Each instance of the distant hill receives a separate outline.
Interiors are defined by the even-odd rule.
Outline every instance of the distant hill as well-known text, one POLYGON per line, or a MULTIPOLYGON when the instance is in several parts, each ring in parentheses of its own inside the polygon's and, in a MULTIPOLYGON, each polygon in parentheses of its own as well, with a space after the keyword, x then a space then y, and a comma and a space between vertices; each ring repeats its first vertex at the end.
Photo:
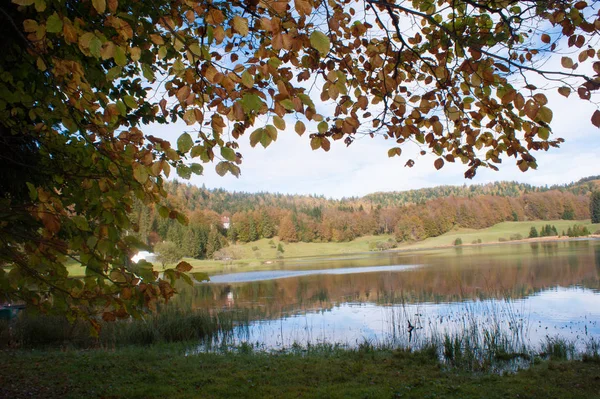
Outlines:
POLYGON ((341 210, 358 210, 361 206, 368 209, 376 207, 387 208, 413 204, 420 204, 433 199, 452 197, 471 198, 483 195, 506 197, 518 197, 525 194, 555 190, 572 193, 576 195, 586 195, 595 190, 600 189, 600 176, 591 176, 569 184, 548 186, 538 186, 512 181, 504 181, 486 184, 454 186, 446 185, 429 188, 390 192, 377 192, 361 197, 354 197, 339 199, 329 199, 321 195, 294 195, 264 192, 253 193, 243 192, 231 192, 221 189, 210 189, 176 181, 166 183, 167 192, 172 196, 178 198, 180 207, 191 211, 198 209, 209 209, 220 214, 255 210, 266 207, 274 207, 293 211, 310 212, 315 208, 337 208, 341 210))

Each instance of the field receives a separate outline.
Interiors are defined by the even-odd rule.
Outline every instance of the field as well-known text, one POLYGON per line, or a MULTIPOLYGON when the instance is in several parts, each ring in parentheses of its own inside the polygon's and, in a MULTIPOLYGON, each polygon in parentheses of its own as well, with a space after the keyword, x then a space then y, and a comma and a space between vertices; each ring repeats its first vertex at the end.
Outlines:
POLYGON ((600 229, 600 224, 593 224, 588 220, 575 221, 569 220, 552 220, 550 221, 538 221, 506 222, 500 223, 488 228, 479 230, 471 229, 457 229, 440 236, 429 238, 419 242, 401 245, 400 248, 405 249, 415 249, 428 248, 452 245, 457 238, 461 238, 464 244, 469 244, 476 240, 481 239, 482 243, 498 243, 500 238, 508 240, 512 234, 519 234, 524 238, 528 237, 531 227, 534 226, 539 232, 543 226, 548 224, 554 225, 560 234, 575 224, 585 225, 592 234, 600 229))

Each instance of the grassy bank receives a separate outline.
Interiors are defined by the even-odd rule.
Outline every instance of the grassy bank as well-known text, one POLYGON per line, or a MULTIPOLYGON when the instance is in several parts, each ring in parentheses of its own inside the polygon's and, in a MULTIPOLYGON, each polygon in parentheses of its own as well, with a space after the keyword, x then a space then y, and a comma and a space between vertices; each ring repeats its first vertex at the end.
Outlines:
POLYGON ((460 238, 465 245, 481 239, 481 243, 498 243, 500 239, 509 241, 512 235, 520 234, 523 238, 527 238, 533 225, 539 232, 544 225, 554 225, 559 233, 559 234, 576 224, 587 227, 589 231, 594 232, 600 230, 600 224, 593 224, 588 220, 575 221, 571 220, 553 220, 549 221, 503 222, 485 229, 457 229, 449 232, 437 237, 432 237, 418 242, 400 245, 401 249, 415 249, 430 248, 453 245, 456 239, 460 238))
POLYGON ((250 398, 310 397, 315 398, 491 398, 594 398, 600 395, 600 364, 596 358, 583 361, 540 361, 529 369, 502 375, 472 373, 444 367, 430 351, 413 352, 398 350, 376 350, 366 347, 351 351, 327 348, 283 354, 252 353, 250 349, 220 354, 184 355, 186 347, 172 344, 147 348, 126 348, 111 352, 97 350, 89 351, 0 351, 0 397, 21 398, 29 397, 62 398, 250 398))

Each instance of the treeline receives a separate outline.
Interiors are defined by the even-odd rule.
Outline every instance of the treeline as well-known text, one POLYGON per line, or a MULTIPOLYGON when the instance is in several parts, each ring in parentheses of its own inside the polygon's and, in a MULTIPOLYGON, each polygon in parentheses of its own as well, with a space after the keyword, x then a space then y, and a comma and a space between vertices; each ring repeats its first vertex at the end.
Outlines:
POLYGON ((197 209, 211 210, 220 214, 232 214, 240 212, 261 210, 267 207, 273 207, 298 212, 306 212, 316 207, 327 208, 336 208, 343 211, 354 210, 395 207, 411 204, 422 204, 430 200, 454 196, 459 197, 471 198, 482 196, 519 197, 526 194, 553 191, 569 192, 578 195, 586 195, 600 188, 600 176, 592 176, 566 185, 545 186, 541 187, 515 182, 498 182, 480 185, 443 186, 398 192, 375 193, 360 197, 354 197, 339 199, 328 199, 321 195, 293 195, 263 192, 256 193, 234 192, 229 192, 222 189, 209 189, 175 181, 166 183, 165 188, 172 200, 176 201, 178 208, 193 211, 197 209))
MULTIPOLYGON (((168 218, 163 218, 153 209, 136 204, 132 217, 138 224, 137 236, 151 245, 164 241, 173 242, 181 251, 181 255, 197 258, 211 258, 221 248, 230 243, 255 241, 259 239, 277 236, 285 242, 312 242, 349 241, 364 235, 393 234, 397 241, 420 240, 441 235, 457 227, 480 229, 505 221, 544 220, 566 219, 571 221, 590 218, 590 195, 576 195, 567 190, 554 190, 530 192, 519 196, 482 195, 467 197, 451 196, 403 206, 365 205, 359 202, 330 200, 314 196, 288 196, 264 193, 255 195, 223 192, 223 198, 252 198, 250 209, 220 212, 191 205, 198 195, 206 194, 206 190, 179 183, 168 183, 168 205, 187 213, 190 222, 186 226, 168 218)), ((210 192, 205 201, 219 202, 210 199, 210 192)))

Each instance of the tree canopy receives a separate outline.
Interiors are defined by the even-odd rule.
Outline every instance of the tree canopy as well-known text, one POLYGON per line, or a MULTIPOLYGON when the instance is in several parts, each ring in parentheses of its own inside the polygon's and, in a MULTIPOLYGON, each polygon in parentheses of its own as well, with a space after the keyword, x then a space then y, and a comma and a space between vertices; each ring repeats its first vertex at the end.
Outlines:
MULTIPOLYGON (((189 279, 185 262, 159 276, 148 262, 131 263, 130 255, 142 245, 129 232, 139 228, 128 217, 136 197, 147 204, 157 204, 159 215, 186 223, 185 215, 160 203, 166 194, 162 181, 175 173, 184 178, 203 172, 203 164, 214 163, 217 173, 239 175, 242 156, 239 151, 240 139, 267 148, 288 125, 309 141, 312 148, 328 151, 333 141, 340 140, 349 145, 361 134, 385 136, 391 143, 388 156, 399 156, 408 141, 437 156, 435 168, 458 160, 466 165, 465 177, 473 177, 480 166, 496 169, 503 157, 514 157, 521 171, 536 167, 535 151, 557 147, 563 140, 551 134, 552 111, 545 92, 551 90, 572 98, 590 102, 600 83, 599 14, 595 2, 568 0, 325 0, 147 0, 10 0, 0 4, 1 31, 4 44, 0 65, 0 291, 9 300, 22 300, 75 317, 101 312, 105 320, 126 317, 173 295, 172 282, 178 277, 189 279), (143 132, 152 123, 164 124, 182 120, 190 127, 173 144, 143 132), (68 278, 68 260, 87 267, 86 279, 68 278), (545 62, 559 56, 560 63, 545 62)), ((600 111, 590 114, 593 125, 600 126, 600 111)), ((411 167, 415 160, 407 159, 401 162, 411 167)))

